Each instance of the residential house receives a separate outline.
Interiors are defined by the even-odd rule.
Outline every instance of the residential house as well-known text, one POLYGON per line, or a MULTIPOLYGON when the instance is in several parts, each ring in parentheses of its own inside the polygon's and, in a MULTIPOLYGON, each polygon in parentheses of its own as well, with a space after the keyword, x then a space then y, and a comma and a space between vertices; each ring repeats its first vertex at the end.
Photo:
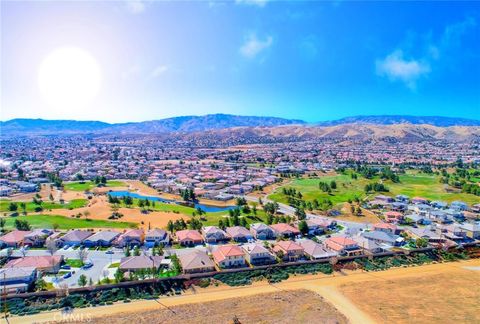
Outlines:
POLYGON ((260 265, 271 264, 275 262, 275 257, 270 251, 260 244, 256 243, 248 243, 250 244, 245 244, 241 246, 245 254, 245 258, 248 263, 252 265, 260 265))
POLYGON ((119 232, 108 230, 103 230, 94 234, 89 237, 83 242, 85 246, 90 247, 94 247, 98 246, 103 247, 107 247, 111 246, 114 241, 120 234, 119 232))
POLYGON ((414 204, 428 204, 428 199, 421 197, 415 197, 411 199, 411 202, 414 204))
POLYGON ((29 246, 36 247, 40 247, 44 246, 45 243, 47 238, 54 233, 54 231, 49 229, 35 229, 32 231, 24 237, 24 245, 29 246))
POLYGON ((468 206, 465 202, 459 201, 454 201, 450 204, 450 208, 460 211, 464 211, 468 210, 468 206))
POLYGON ((405 219, 408 219, 407 218, 416 224, 421 225, 430 225, 432 222, 433 221, 425 216, 423 216, 416 214, 410 214, 405 216, 405 219))
POLYGON ((379 244, 382 244, 390 246, 397 246, 401 245, 404 240, 401 236, 393 234, 394 233, 383 231, 375 231, 377 230, 369 232, 365 232, 361 235, 369 240, 373 241, 379 244))
POLYGON ((298 244, 302 246, 304 249, 304 254, 313 260, 326 259, 333 257, 337 255, 337 253, 333 251, 328 249, 323 245, 319 243, 317 243, 309 239, 303 239, 298 241, 298 244))
POLYGON ((232 239, 237 242, 247 242, 253 240, 253 236, 250 231, 245 228, 246 227, 239 226, 235 226, 233 227, 227 227, 226 230, 227 235, 232 239))
POLYGON ((467 232, 463 230, 460 226, 456 225, 449 225, 442 228, 442 234, 443 232, 446 238, 455 242, 460 242, 466 239, 467 237, 467 232))
POLYGON ((230 240, 229 239, 225 231, 216 226, 205 226, 207 227, 202 227, 202 235, 206 243, 216 243, 226 241, 230 240))
POLYGON ((0 245, 3 247, 11 247, 16 248, 23 245, 25 236, 31 233, 31 231, 26 231, 14 230, 0 237, 0 245))
POLYGON ((120 235, 115 239, 114 244, 120 247, 128 247, 139 246, 143 245, 144 240, 145 236, 143 229, 130 229, 120 235))
POLYGON ((279 241, 274 245, 273 250, 276 254, 284 260, 289 262, 296 261, 304 257, 304 248, 300 245, 293 241, 287 240, 289 241, 279 241))
POLYGON ((355 241, 350 238, 341 236, 334 237, 328 238, 325 242, 326 247, 338 253, 339 254, 348 256, 361 254, 362 250, 355 241))
POLYGON ((197 273, 210 272, 215 271, 215 265, 214 263, 207 254, 201 251, 192 248, 192 251, 187 253, 180 254, 178 258, 184 274, 197 273))
POLYGON ((17 293, 26 292, 32 287, 37 275, 37 271, 35 267, 7 267, 0 269, 0 292, 4 293, 17 293))
POLYGON ((89 237, 93 234, 93 232, 84 230, 70 230, 64 235, 58 238, 56 242, 57 242, 57 246, 79 246, 89 237))
POLYGON ((357 245, 363 249, 364 253, 379 253, 384 251, 389 248, 389 247, 372 240, 370 240, 360 235, 353 237, 353 240, 359 244, 357 245))
POLYGON ((149 248, 162 245, 165 246, 169 245, 170 241, 170 237, 168 233, 164 230, 160 229, 152 229, 147 232, 145 236, 145 246, 149 248))
POLYGON ((377 223, 373 225, 374 232, 375 231, 382 231, 394 234, 399 234, 401 231, 401 229, 397 226, 393 224, 389 223, 377 223))
POLYGON ((12 267, 20 268, 25 267, 35 267, 38 272, 47 273, 56 273, 59 271, 61 263, 63 262, 63 255, 55 255, 53 256, 26 256, 21 258, 15 259, 10 260, 5 266, 5 268, 12 267))
POLYGON ((404 217, 404 216, 402 213, 394 211, 389 211, 384 214, 385 218, 385 221, 389 223, 397 223, 403 221, 404 217))
POLYGON ((474 223, 468 223, 466 224, 460 225, 461 229, 464 231, 465 231, 467 237, 471 239, 478 240, 480 239, 480 224, 474 223))
POLYGON ((123 257, 120 262, 119 269, 122 271, 126 271, 133 272, 144 269, 158 269, 161 265, 161 263, 164 258, 163 256, 151 256, 141 255, 139 256, 135 256, 123 257))
POLYGON ((266 240, 273 239, 276 237, 274 230, 270 227, 269 226, 262 223, 255 223, 250 225, 250 231, 256 239, 262 240, 266 240))
POLYGON ((296 228, 288 224, 284 223, 279 223, 277 224, 270 225, 270 226, 278 237, 291 238, 293 238, 300 234, 300 231, 296 228))
POLYGON ((190 246, 203 244, 204 240, 201 234, 196 230, 182 230, 175 233, 177 240, 178 243, 184 246, 190 246))
POLYGON ((226 268, 241 267, 246 265, 245 260, 245 255, 242 249, 237 245, 222 245, 217 248, 212 254, 213 258, 215 262, 219 268, 226 268))

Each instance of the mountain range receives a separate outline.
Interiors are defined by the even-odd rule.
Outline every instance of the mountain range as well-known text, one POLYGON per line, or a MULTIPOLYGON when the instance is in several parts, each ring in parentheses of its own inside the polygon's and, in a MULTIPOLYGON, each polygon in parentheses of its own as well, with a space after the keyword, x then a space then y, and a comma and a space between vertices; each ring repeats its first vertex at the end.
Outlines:
MULTIPOLYGON (((391 125, 428 125, 436 127, 469 126, 480 126, 480 120, 434 116, 415 116, 393 115, 371 116, 357 116, 316 123, 308 123, 301 120, 272 117, 242 116, 223 114, 213 114, 201 116, 186 116, 139 122, 120 123, 113 124, 97 121, 55 120, 31 119, 13 119, 0 123, 0 135, 5 136, 92 134, 166 134, 175 132, 184 133, 194 133, 235 128, 275 128, 295 125, 296 131, 310 133, 316 128, 325 129, 336 126, 347 125, 356 125, 355 127, 350 126, 351 132, 354 128, 359 129, 359 125, 375 125, 380 126, 391 125)), ((346 132, 333 128, 337 134, 346 132)))

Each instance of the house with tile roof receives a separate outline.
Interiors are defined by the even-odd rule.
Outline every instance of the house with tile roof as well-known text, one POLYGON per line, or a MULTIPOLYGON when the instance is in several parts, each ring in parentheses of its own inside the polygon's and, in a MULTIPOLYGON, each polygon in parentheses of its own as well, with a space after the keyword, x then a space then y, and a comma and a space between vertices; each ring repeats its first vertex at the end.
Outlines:
POLYGON ((242 267, 246 265, 244 252, 239 246, 235 245, 222 245, 217 248, 212 254, 214 261, 218 266, 220 268, 225 268, 242 267))
POLYGON ((190 246, 199 245, 204 243, 204 240, 201 234, 196 230, 180 230, 175 233, 176 239, 176 241, 180 244, 184 246, 190 246))
POLYGON ((346 255, 348 256, 361 254, 362 250, 355 241, 350 238, 343 236, 339 236, 335 237, 328 238, 325 242, 325 246, 329 249, 334 251, 341 255, 346 255))
POLYGON ((0 245, 3 247, 11 247, 16 248, 23 245, 25 237, 26 236, 32 232, 30 231, 26 231, 14 230, 0 237, 0 245))
POLYGON ((48 255, 46 256, 26 256, 21 258, 15 259, 10 260, 3 268, 14 267, 34 267, 38 272, 49 273, 56 273, 59 271, 61 263, 63 262, 63 255, 56 255, 52 256, 48 255))
POLYGON ((273 250, 276 254, 284 260, 289 262, 296 261, 304 257, 304 248, 296 242, 288 240, 289 241, 279 241, 274 245, 273 250))
POLYGON ((295 236, 300 235, 300 231, 296 228, 288 224, 284 223, 276 223, 278 224, 274 224, 270 225, 277 237, 292 238, 297 237, 295 236))
POLYGON ((275 256, 266 248, 262 245, 257 243, 248 243, 241 246, 245 254, 245 258, 248 263, 252 265, 262 265, 275 263, 275 256))

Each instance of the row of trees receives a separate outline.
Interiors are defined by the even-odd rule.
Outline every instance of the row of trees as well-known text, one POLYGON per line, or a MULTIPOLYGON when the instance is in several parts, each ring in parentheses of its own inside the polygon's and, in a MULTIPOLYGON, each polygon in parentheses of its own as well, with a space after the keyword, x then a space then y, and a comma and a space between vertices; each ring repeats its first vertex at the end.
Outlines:
POLYGON ((376 183, 372 183, 365 185, 365 191, 366 193, 377 192, 389 192, 389 189, 382 183, 374 182, 376 183))

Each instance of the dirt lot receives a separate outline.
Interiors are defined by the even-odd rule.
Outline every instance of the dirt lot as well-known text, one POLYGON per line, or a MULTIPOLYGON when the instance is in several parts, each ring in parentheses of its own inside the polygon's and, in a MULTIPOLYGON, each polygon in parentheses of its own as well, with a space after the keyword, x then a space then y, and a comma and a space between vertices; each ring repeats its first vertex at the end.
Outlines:
MULTIPOLYGON (((139 314, 161 313, 158 309, 175 308, 177 315, 191 311, 201 318, 188 317, 174 318, 177 323, 201 322, 206 314, 214 316, 223 316, 219 312, 227 313, 223 318, 209 318, 210 323, 228 323, 236 314, 242 323, 258 322, 253 316, 278 316, 269 318, 269 323, 282 323, 288 311, 288 321, 316 323, 324 318, 318 315, 318 309, 324 313, 328 308, 324 304, 310 303, 317 295, 305 296, 303 291, 308 290, 320 296, 339 311, 353 324, 384 323, 476 323, 480 322, 477 305, 480 298, 478 288, 480 284, 480 259, 474 260, 393 269, 379 272, 366 272, 358 271, 350 272, 346 275, 299 275, 274 285, 269 284, 265 281, 256 282, 250 286, 230 287, 224 285, 202 289, 198 288, 195 292, 189 291, 179 296, 163 297, 158 300, 143 300, 98 307, 76 309, 72 315, 78 318, 98 319, 99 323, 107 323, 104 316, 117 319, 127 316, 132 320, 141 318, 139 314), (288 300, 277 308, 276 304, 282 302, 271 297, 285 292, 288 300), (311 307, 314 307, 316 317, 310 317, 311 307), (242 318, 242 316, 252 316, 252 320, 242 318), (271 311, 272 306, 276 311, 271 311)), ((48 322, 54 319, 61 320, 63 315, 59 310, 28 316, 10 318, 10 323, 48 322)), ((162 322, 161 318, 155 319, 141 317, 142 322, 162 322)), ((174 314, 168 310, 171 320, 174 314)))
POLYGON ((121 313, 113 317, 95 318, 92 323, 104 324, 117 323, 206 323, 232 323, 235 315, 241 323, 347 323, 347 319, 321 297, 315 293, 305 290, 298 290, 294 292, 282 292, 267 294, 263 294, 233 299, 227 299, 204 303, 190 304, 136 313, 121 313))
POLYGON ((362 310, 379 323, 480 323, 480 271, 463 268, 454 268, 449 273, 430 275, 419 275, 415 277, 403 278, 395 280, 375 280, 366 282, 349 284, 338 287, 339 291, 343 294, 362 310))
MULTIPOLYGON (((181 214, 165 212, 150 212, 147 214, 142 213, 141 209, 135 208, 119 208, 118 211, 124 215, 119 221, 138 223, 141 228, 148 228, 149 222, 152 228, 159 227, 157 228, 162 228, 166 227, 169 220, 174 221, 181 218, 187 219, 189 217, 181 214)), ((63 209, 57 209, 50 211, 43 211, 42 214, 47 214, 67 216, 75 215, 86 211, 90 212, 89 218, 92 219, 108 220, 108 218, 112 213, 112 209, 108 203, 106 196, 97 196, 90 200, 88 206, 71 210, 63 209)))

